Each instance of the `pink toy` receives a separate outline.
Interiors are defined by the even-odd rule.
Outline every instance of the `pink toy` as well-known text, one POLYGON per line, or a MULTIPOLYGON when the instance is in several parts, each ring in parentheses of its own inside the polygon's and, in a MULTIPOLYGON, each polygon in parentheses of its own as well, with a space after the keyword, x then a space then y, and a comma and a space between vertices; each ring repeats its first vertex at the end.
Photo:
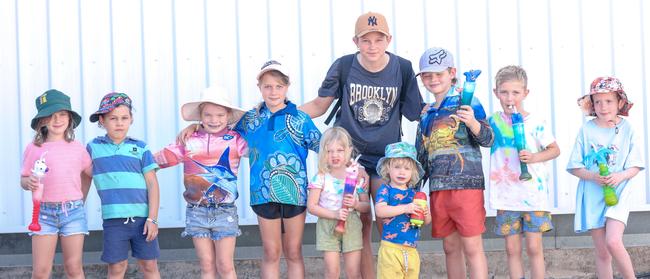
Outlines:
MULTIPOLYGON (((358 173, 358 166, 357 161, 360 156, 358 156, 349 167, 346 168, 346 177, 344 191, 343 195, 344 197, 348 195, 353 195, 356 188, 358 173)), ((335 228, 335 232, 341 234, 345 234, 345 220, 339 220, 335 228)), ((348 208, 344 206, 344 209, 348 209, 348 208)))
POLYGON ((44 152, 39 159, 34 162, 34 166, 32 170, 33 175, 38 178, 38 188, 32 192, 33 211, 31 224, 27 227, 31 231, 40 231, 41 227, 38 221, 38 219, 40 212, 40 203, 42 199, 43 191, 43 185, 41 184, 41 180, 45 175, 48 170, 44 157, 47 152, 44 152))

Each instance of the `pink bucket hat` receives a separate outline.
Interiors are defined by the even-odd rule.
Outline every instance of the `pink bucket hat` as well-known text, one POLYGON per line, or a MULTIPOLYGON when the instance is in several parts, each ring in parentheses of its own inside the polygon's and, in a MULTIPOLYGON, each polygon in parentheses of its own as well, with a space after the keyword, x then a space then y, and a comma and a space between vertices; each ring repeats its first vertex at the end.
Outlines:
POLYGON ((624 116, 628 116, 629 111, 633 105, 633 103, 629 101, 625 92, 624 91, 623 86, 619 79, 615 77, 608 77, 599 77, 594 80, 591 84, 589 93, 579 98, 577 102, 583 111, 586 116, 596 116, 591 99, 592 95, 596 94, 613 92, 618 94, 619 98, 623 101, 624 104, 622 108, 620 109, 618 114, 624 116))

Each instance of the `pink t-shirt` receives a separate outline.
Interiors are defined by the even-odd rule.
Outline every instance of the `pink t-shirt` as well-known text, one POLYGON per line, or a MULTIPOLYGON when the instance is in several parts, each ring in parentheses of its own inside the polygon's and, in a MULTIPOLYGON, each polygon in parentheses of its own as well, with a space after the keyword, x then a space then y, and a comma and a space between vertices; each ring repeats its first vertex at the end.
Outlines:
POLYGON ((42 202, 59 202, 77 200, 84 198, 81 189, 81 174, 83 170, 90 167, 92 163, 89 155, 85 148, 80 142, 76 141, 68 142, 62 140, 53 142, 44 142, 40 148, 32 143, 26 147, 23 158, 23 163, 21 171, 21 176, 30 176, 35 162, 46 152, 44 159, 48 169, 41 181, 43 185, 43 197, 42 202))

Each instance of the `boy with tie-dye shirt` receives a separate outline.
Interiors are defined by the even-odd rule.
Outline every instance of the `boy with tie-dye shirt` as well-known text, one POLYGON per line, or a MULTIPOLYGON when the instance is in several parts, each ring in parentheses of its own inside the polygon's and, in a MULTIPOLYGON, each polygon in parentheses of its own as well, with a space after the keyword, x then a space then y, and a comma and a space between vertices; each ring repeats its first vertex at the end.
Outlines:
POLYGON ((548 173, 544 163, 559 156, 560 150, 545 121, 524 110, 523 102, 528 94, 526 72, 520 66, 506 66, 498 71, 495 80, 496 87, 493 92, 499 100, 503 110, 496 112, 490 117, 489 122, 494 131, 495 139, 491 149, 490 162, 490 207, 497 210, 495 234, 505 236, 510 278, 524 278, 524 272, 522 256, 522 233, 526 239, 526 249, 530 264, 530 273, 532 278, 543 278, 545 273, 542 240, 542 233, 552 229, 548 191, 548 173), (513 113, 521 113, 523 120, 526 149, 518 151, 515 144, 515 137, 512 124, 513 113), (520 162, 525 163, 532 178, 525 180, 520 179, 521 170, 520 162))

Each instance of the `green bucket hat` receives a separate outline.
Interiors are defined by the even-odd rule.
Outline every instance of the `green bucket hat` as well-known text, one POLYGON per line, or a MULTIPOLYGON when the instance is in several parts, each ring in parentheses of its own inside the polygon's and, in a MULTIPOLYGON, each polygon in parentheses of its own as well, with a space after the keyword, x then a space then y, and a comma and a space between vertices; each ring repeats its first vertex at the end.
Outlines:
POLYGON ((64 110, 68 111, 72 114, 72 118, 73 128, 77 127, 81 121, 81 116, 77 113, 71 109, 70 97, 55 89, 51 89, 38 96, 35 100, 35 104, 37 109, 37 113, 34 117, 31 122, 31 128, 36 130, 38 123, 41 118, 47 117, 59 111, 64 110))
MULTIPOLYGON (((395 158, 407 158, 412 159, 415 163, 417 167, 418 175, 420 181, 424 174, 424 170, 421 164, 417 159, 417 152, 415 147, 411 144, 404 142, 398 142, 396 143, 390 144, 385 147, 385 156, 379 159, 376 169, 377 173, 381 173, 382 167, 386 161, 386 159, 395 158)), ((416 181, 414 184, 418 182, 416 181)))

